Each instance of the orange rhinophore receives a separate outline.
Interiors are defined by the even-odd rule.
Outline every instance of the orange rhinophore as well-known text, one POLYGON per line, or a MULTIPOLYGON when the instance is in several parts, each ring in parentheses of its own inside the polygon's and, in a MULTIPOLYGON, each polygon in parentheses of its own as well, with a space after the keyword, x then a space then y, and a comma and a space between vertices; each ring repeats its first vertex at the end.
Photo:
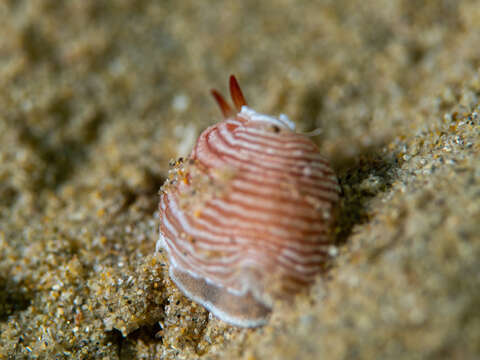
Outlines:
POLYGON ((324 268, 332 244, 329 235, 334 216, 333 210, 339 198, 339 187, 335 174, 314 143, 306 136, 295 132, 294 124, 284 115, 273 117, 258 113, 248 107, 235 77, 230 76, 230 91, 234 108, 214 89, 212 93, 222 112, 224 120, 206 129, 199 137, 187 161, 174 163, 170 176, 161 189, 160 202, 160 235, 156 249, 166 249, 170 262, 170 277, 186 296, 202 305, 222 320, 237 326, 251 327, 264 325, 276 299, 291 299, 293 295, 308 287, 324 268))

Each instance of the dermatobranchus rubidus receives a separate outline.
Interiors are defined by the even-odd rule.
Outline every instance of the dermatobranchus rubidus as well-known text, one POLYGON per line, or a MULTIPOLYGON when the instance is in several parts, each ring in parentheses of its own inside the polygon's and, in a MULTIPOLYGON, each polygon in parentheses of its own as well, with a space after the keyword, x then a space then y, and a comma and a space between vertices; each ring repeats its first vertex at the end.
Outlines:
POLYGON ((186 296, 202 305, 221 320, 237 326, 252 327, 264 325, 276 299, 291 299, 293 295, 308 287, 325 266, 331 241, 329 234, 334 218, 334 209, 339 197, 339 187, 335 174, 326 160, 320 155, 318 147, 306 136, 295 132, 295 125, 284 115, 273 117, 258 113, 249 108, 235 77, 230 76, 230 92, 234 108, 216 90, 211 91, 223 114, 223 120, 205 130, 199 137, 190 155, 174 163, 160 192, 160 228, 157 249, 166 249, 170 263, 170 277, 186 296))

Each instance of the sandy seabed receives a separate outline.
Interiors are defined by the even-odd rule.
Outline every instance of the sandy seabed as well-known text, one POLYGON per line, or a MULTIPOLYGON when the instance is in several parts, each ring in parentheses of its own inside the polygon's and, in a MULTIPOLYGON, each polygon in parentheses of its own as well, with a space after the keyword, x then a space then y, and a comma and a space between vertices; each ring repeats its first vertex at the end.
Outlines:
POLYGON ((426 1, 388 0, 198 2, 192 1, 4 0, 0 4, 0 359, 354 359, 480 359, 480 5, 478 1, 426 1), (238 329, 211 317, 206 310, 185 298, 169 280, 166 255, 154 253, 158 223, 158 190, 167 175, 169 159, 187 155, 200 131, 222 118, 207 91, 213 86, 224 92, 229 74, 236 73, 251 107, 269 114, 287 113, 302 132, 322 128, 315 140, 335 167, 343 190, 338 225, 334 230, 338 253, 330 268, 305 295, 299 295, 293 305, 278 304, 267 326, 256 329, 238 329))

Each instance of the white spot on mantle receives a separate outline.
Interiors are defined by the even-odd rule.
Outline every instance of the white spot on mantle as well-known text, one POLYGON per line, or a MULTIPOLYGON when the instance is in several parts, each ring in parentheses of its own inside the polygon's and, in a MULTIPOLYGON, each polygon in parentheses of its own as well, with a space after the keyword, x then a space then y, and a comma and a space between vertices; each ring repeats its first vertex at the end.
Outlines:
POLYGON ((242 117, 250 121, 256 121, 265 122, 277 125, 282 127, 287 128, 293 131, 295 130, 295 124, 289 119, 287 115, 281 113, 278 118, 256 112, 256 111, 246 106, 242 106, 241 110, 239 114, 242 117))

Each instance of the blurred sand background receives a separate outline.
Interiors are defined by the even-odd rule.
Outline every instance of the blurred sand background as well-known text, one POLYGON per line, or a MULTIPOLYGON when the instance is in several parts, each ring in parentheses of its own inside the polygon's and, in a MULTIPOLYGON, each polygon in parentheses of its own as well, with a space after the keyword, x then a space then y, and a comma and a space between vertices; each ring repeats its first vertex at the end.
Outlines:
POLYGON ((325 1, 282 0, 274 1, 196 1, 2 0, 0 10, 0 359, 337 359, 480 359, 480 1, 351 0, 325 1), (315 140, 336 168, 343 191, 339 226, 334 230, 339 252, 330 269, 306 295, 298 296, 294 305, 279 305, 267 326, 257 329, 239 329, 226 325, 183 296, 167 279, 168 263, 163 254, 155 254, 158 190, 167 174, 169 159, 187 155, 200 131, 222 118, 208 91, 212 86, 225 93, 229 74, 236 74, 252 108, 270 114, 287 113, 301 131, 324 130, 315 140))

